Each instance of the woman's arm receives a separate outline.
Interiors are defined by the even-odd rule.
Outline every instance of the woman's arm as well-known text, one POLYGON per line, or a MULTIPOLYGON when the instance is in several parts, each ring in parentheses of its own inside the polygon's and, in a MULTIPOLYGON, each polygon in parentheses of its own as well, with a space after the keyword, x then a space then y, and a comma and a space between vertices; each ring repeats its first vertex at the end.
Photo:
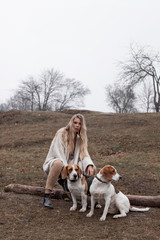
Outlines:
POLYGON ((87 175, 92 176, 93 176, 95 171, 93 165, 88 165, 87 170, 87 175))

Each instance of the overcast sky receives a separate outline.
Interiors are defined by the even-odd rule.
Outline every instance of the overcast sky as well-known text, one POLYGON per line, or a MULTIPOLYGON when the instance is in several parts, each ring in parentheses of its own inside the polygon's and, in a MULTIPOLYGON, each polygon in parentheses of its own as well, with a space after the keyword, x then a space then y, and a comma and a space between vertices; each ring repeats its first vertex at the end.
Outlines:
POLYGON ((106 112, 110 110, 105 101, 105 86, 112 83, 116 80, 118 73, 117 62, 125 60, 129 51, 130 44, 135 43, 141 46, 150 46, 156 52, 160 51, 160 0, 0 0, 0 104, 13 95, 14 91, 22 80, 26 80, 31 75, 36 77, 42 72, 47 69, 53 68, 63 73, 68 78, 73 78, 81 82, 92 91, 85 99, 85 109, 106 112))

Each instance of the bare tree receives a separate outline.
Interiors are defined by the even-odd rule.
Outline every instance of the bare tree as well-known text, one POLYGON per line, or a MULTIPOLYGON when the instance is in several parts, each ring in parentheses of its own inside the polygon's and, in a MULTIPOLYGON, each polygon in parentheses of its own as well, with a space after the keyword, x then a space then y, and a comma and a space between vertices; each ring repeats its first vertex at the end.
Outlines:
POLYGON ((146 52, 146 49, 142 48, 138 48, 140 49, 136 50, 132 47, 131 46, 130 56, 129 60, 127 62, 123 62, 120 64, 121 68, 121 80, 124 81, 133 87, 138 84, 148 80, 153 83, 152 84, 153 90, 154 93, 153 98, 155 110, 157 112, 159 112, 160 108, 160 76, 158 72, 158 70, 160 66, 160 58, 158 54, 154 54, 152 53, 146 52))
POLYGON ((9 110, 9 107, 7 103, 1 103, 0 106, 0 111, 3 112, 4 112, 9 110))
POLYGON ((81 82, 77 81, 73 79, 65 79, 60 72, 56 71, 52 68, 53 69, 45 71, 40 75, 38 80, 36 80, 32 77, 29 77, 29 79, 22 82, 13 97, 9 101, 9 106, 12 108, 22 110, 32 110, 30 111, 37 110, 43 111, 52 110, 58 110, 60 111, 68 108, 83 106, 83 100, 86 95, 90 92, 89 89, 84 87, 81 82))
POLYGON ((55 101, 55 109, 61 111, 65 109, 68 109, 80 107, 84 106, 84 104, 83 100, 86 95, 90 93, 90 91, 87 87, 86 89, 81 82, 77 81, 74 79, 65 79, 61 87, 61 91, 59 93, 58 91, 57 97, 55 101))
POLYGON ((38 110, 42 110, 44 111, 53 109, 52 108, 52 104, 51 104, 56 98, 58 93, 61 89, 63 84, 62 82, 63 80, 63 76, 60 72, 56 71, 55 72, 53 68, 50 70, 48 70, 42 73, 41 77, 40 75, 40 80, 41 92, 40 90, 39 92, 37 87, 36 89, 38 104, 40 109, 38 110))
POLYGON ((28 100, 28 98, 25 98, 27 97, 23 95, 23 92, 20 92, 18 89, 13 96, 8 100, 8 103, 9 109, 24 110, 30 110, 30 104, 28 100))
POLYGON ((56 98, 57 91, 60 90, 62 78, 63 78, 62 74, 57 71, 53 71, 55 70, 53 69, 45 71, 40 75, 40 76, 39 80, 35 80, 31 75, 28 80, 22 81, 18 89, 12 98, 9 100, 11 108, 22 110, 32 110, 30 111, 38 110, 42 111, 51 110, 52 108, 51 104, 49 103, 52 101, 56 98))
POLYGON ((119 85, 115 84, 113 88, 111 85, 110 85, 106 87, 106 101, 109 101, 110 105, 116 112, 121 113, 126 113, 135 112, 137 111, 135 107, 134 106, 135 98, 136 100, 135 95, 132 88, 128 86, 128 87, 124 89, 119 85))
POLYGON ((21 99, 22 103, 24 103, 25 109, 33 111, 35 108, 36 103, 35 98, 36 93, 35 88, 36 84, 37 85, 35 80, 34 80, 32 76, 27 80, 26 81, 22 81, 21 85, 19 87, 17 94, 18 94, 20 99, 21 99))
POLYGON ((9 99, 8 103, 10 107, 10 108, 20 110, 29 110, 33 111, 33 110, 37 109, 36 94, 36 88, 38 84, 36 82, 33 78, 34 77, 29 77, 29 79, 24 81, 20 84, 14 95, 9 99))
POLYGON ((143 82, 142 89, 141 87, 140 91, 137 96, 137 102, 140 106, 140 108, 147 112, 151 112, 149 111, 153 110, 154 105, 153 98, 153 91, 151 83, 143 82))

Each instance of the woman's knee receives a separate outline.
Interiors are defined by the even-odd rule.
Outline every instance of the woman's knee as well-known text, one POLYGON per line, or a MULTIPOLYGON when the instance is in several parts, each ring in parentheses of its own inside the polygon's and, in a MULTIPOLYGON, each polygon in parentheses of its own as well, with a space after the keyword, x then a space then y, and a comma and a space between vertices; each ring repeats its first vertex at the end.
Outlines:
POLYGON ((64 164, 63 163, 61 160, 55 160, 52 166, 56 166, 63 167, 64 164))

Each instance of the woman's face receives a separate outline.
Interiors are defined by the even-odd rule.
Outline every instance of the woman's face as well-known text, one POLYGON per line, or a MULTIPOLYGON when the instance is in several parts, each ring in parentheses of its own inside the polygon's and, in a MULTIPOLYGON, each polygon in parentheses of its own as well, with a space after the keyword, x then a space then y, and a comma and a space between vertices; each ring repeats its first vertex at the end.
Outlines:
POLYGON ((80 119, 76 117, 75 119, 74 117, 73 124, 73 128, 75 133, 78 133, 80 131, 81 127, 81 120, 80 119))

